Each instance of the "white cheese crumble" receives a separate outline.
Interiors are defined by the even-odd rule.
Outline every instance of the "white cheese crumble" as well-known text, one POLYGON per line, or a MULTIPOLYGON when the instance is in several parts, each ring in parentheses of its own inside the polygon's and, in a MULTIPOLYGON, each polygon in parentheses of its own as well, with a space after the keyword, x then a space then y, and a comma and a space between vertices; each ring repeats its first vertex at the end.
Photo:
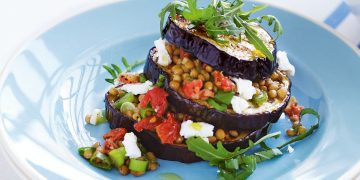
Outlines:
POLYGON ((246 80, 239 78, 232 78, 232 79, 236 84, 237 88, 237 92, 238 92, 240 97, 244 98, 246 100, 252 99, 253 95, 257 92, 256 91, 255 87, 252 86, 252 81, 248 80, 246 80))
POLYGON ((141 152, 137 144, 137 137, 133 134, 135 133, 131 132, 125 134, 123 142, 122 142, 125 148, 126 154, 129 158, 136 158, 141 157, 141 152))
POLYGON ((120 89, 130 93, 133 93, 135 95, 144 94, 152 88, 153 83, 151 81, 147 80, 146 82, 142 83, 125 84, 124 85, 120 87, 120 89))
POLYGON ((158 58, 157 63, 162 66, 168 66, 172 61, 169 54, 168 53, 165 46, 165 40, 164 40, 160 38, 160 39, 154 41, 154 44, 157 50, 158 58))
POLYGON ((213 133, 214 127, 214 126, 210 124, 202 122, 194 122, 191 120, 187 120, 183 122, 182 122, 181 126, 180 135, 184 137, 185 138, 187 138, 195 136, 203 138, 204 140, 208 142, 208 141, 207 137, 213 136, 214 132, 213 133), (207 140, 205 140, 206 138, 207 140))
POLYGON ((283 71, 289 76, 294 76, 295 74, 295 67, 291 64, 290 63, 286 52, 284 51, 279 51, 277 52, 277 56, 279 67, 277 68, 281 71, 283 71))
POLYGON ((289 153, 293 153, 294 152, 294 148, 292 148, 289 144, 287 150, 289 153))
POLYGON ((97 118, 101 118, 102 116, 102 110, 100 109, 94 109, 94 110, 91 115, 90 122, 90 124, 96 125, 97 124, 96 121, 97 123, 97 118))
POLYGON ((233 97, 231 101, 232 107, 235 112, 240 114, 241 113, 250 106, 248 102, 244 99, 238 96, 233 96, 233 97))
POLYGON ((284 113, 282 113, 279 119, 285 119, 286 118, 284 113))

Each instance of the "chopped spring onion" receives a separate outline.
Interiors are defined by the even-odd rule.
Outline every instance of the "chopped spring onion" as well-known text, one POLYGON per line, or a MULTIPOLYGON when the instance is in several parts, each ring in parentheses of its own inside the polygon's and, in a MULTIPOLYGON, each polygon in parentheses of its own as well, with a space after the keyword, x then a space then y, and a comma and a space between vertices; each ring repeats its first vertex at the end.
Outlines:
POLYGON ((148 161, 134 159, 130 159, 129 168, 130 170, 140 172, 145 172, 147 168, 148 164, 148 161))
POLYGON ((268 101, 268 96, 266 92, 264 91, 260 91, 262 92, 258 95, 254 95, 252 100, 259 106, 260 106, 264 103, 268 101))
POLYGON ((130 111, 134 111, 136 108, 134 104, 130 102, 124 102, 121 106, 120 110, 123 114, 124 113, 130 110, 130 111))
POLYGON ((134 102, 135 98, 134 94, 130 93, 127 93, 117 101, 114 103, 114 106, 118 109, 120 109, 123 103, 128 102, 134 102))
POLYGON ((93 155, 96 150, 96 148, 92 147, 82 147, 78 149, 79 154, 84 158, 86 159, 90 159, 93 155))
POLYGON ((90 164, 98 168, 104 169, 107 170, 111 170, 112 168, 112 164, 110 158, 104 154, 98 151, 95 151, 95 152, 92 157, 91 156, 89 163, 90 161, 90 164))
POLYGON ((124 147, 120 147, 120 148, 112 150, 109 152, 109 156, 113 163, 114 163, 115 167, 119 168, 121 166, 124 164, 126 156, 125 158, 125 156, 126 152, 124 147))

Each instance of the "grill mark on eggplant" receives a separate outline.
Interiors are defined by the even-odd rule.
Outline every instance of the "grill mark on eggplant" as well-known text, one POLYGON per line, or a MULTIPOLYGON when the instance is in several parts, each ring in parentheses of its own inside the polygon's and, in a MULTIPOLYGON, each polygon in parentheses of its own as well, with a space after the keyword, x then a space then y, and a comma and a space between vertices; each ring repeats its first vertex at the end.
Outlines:
POLYGON ((246 60, 242 60, 232 56, 221 50, 211 43, 197 36, 186 30, 179 27, 169 18, 164 29, 162 33, 164 38, 169 42, 177 46, 182 48, 191 53, 201 61, 204 63, 208 64, 217 70, 222 71, 228 76, 239 77, 243 79, 247 79, 252 81, 265 79, 265 78, 270 76, 278 67, 278 62, 276 57, 277 47, 274 40, 274 50, 272 53, 274 57, 274 61, 270 61, 268 58, 264 59, 258 58, 254 60, 250 61, 246 60))
POLYGON ((226 130, 255 130, 263 127, 269 122, 273 123, 277 122, 280 117, 290 98, 291 90, 291 81, 289 80, 288 94, 284 101, 284 104, 277 109, 271 112, 267 112, 247 115, 242 114, 221 112, 216 110, 212 108, 208 108, 182 96, 179 93, 169 87, 170 76, 156 64, 153 60, 153 55, 155 51, 154 47, 150 50, 145 64, 144 71, 145 76, 152 82, 156 82, 160 74, 162 74, 166 77, 164 85, 165 90, 169 93, 168 100, 169 104, 176 107, 176 111, 180 113, 188 114, 197 118, 201 118, 203 121, 213 125, 218 128, 226 130))

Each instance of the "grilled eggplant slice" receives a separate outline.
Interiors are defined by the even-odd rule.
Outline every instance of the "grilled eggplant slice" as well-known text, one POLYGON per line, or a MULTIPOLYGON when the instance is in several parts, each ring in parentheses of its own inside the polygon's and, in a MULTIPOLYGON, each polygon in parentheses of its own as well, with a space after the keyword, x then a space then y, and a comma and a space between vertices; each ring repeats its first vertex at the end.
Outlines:
MULTIPOLYGON (((133 132, 139 137, 141 143, 147 150, 155 153, 156 157, 166 160, 178 161, 185 163, 189 163, 201 161, 201 159, 192 152, 188 150, 186 144, 162 144, 160 140, 155 133, 150 131, 144 130, 140 132, 135 131, 133 126, 137 121, 123 114, 114 107, 112 105, 108 97, 108 94, 105 95, 106 117, 109 122, 111 130, 112 129, 121 127, 133 132)), ((267 129, 268 125, 265 126, 249 133, 243 137, 236 138, 232 140, 222 142, 225 148, 231 151, 238 147, 244 148, 248 146, 249 140, 255 141, 267 134, 267 129)))
POLYGON ((242 52, 247 45, 233 49, 226 45, 220 45, 199 30, 190 29, 186 24, 181 24, 187 20, 181 19, 172 20, 170 17, 163 31, 163 37, 169 42, 191 53, 201 61, 211 66, 216 70, 223 71, 226 75, 234 77, 239 77, 243 79, 247 79, 252 81, 264 79, 272 74, 277 69, 278 65, 276 58, 276 44, 268 33, 259 26, 258 27, 259 31, 262 31, 263 36, 268 39, 267 47, 271 50, 274 57, 274 61, 261 57, 256 57, 249 59, 250 56, 237 52, 242 52))
POLYGON ((197 118, 203 119, 205 123, 206 122, 213 125, 218 128, 226 130, 231 130, 235 129, 240 130, 255 130, 263 127, 269 122, 273 123, 277 122, 288 102, 290 97, 290 90, 291 84, 289 79, 288 82, 288 90, 287 95, 281 103, 276 105, 271 108, 271 111, 267 110, 263 110, 260 108, 254 109, 254 111, 244 114, 222 112, 212 108, 207 107, 184 97, 170 87, 169 83, 170 81, 170 77, 168 73, 160 66, 155 62, 157 57, 154 57, 156 50, 155 48, 152 48, 149 53, 144 69, 144 73, 147 78, 152 82, 156 82, 160 74, 164 75, 165 79, 164 88, 169 93, 168 100, 169 104, 175 107, 177 112, 182 113, 188 114, 197 118))

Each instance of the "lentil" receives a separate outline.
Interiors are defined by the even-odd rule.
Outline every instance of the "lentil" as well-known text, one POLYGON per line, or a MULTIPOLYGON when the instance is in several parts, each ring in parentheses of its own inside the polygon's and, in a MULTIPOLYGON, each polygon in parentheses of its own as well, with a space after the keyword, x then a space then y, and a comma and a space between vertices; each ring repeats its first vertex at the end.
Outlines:
POLYGON ((147 152, 146 155, 148 160, 151 161, 156 161, 157 159, 155 155, 153 155, 155 154, 151 152, 147 152))
POLYGON ((287 89, 284 87, 280 88, 277 92, 278 96, 282 101, 287 95, 287 89))
POLYGON ((235 130, 230 130, 229 133, 232 137, 237 137, 238 136, 238 132, 235 130))
POLYGON ((137 176, 141 176, 146 172, 132 171, 131 169, 130 173, 134 176, 139 177, 137 176))
POLYGON ((153 171, 157 169, 159 165, 158 164, 157 162, 150 162, 148 166, 148 169, 151 171, 153 171))
POLYGON ((173 80, 171 81, 170 81, 169 85, 172 89, 177 90, 179 89, 180 85, 181 84, 177 81, 173 80))
POLYGON ((129 168, 125 165, 123 165, 118 168, 120 169, 118 169, 121 175, 125 176, 129 174, 129 168))
POLYGON ((223 129, 217 129, 217 130, 215 134, 216 138, 219 140, 223 140, 225 137, 226 136, 225 133, 223 129))
POLYGON ((204 88, 209 90, 213 90, 214 85, 213 84, 211 81, 207 81, 204 85, 204 88))
POLYGON ((90 124, 88 123, 90 123, 91 115, 86 115, 85 118, 86 123, 90 124))
POLYGON ((276 98, 277 94, 277 91, 275 90, 272 90, 268 91, 268 94, 270 98, 276 98))

